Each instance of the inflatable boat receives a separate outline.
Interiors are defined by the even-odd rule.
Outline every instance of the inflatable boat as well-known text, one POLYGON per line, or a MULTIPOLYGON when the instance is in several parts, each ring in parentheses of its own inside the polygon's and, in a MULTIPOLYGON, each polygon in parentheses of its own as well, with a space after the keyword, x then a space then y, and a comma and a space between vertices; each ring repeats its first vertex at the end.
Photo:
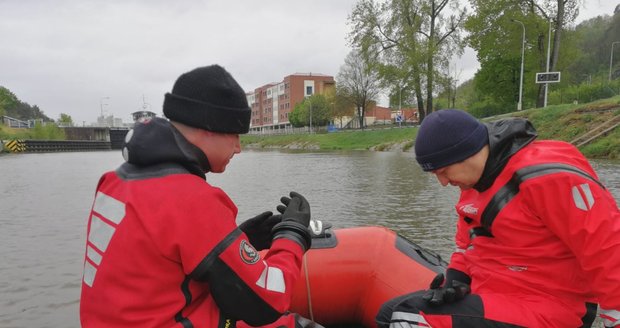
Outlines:
POLYGON ((335 229, 313 226, 313 246, 304 256, 301 276, 294 289, 291 312, 297 313, 324 326, 362 326, 368 328, 376 327, 374 319, 382 304, 390 299, 416 290, 427 289, 431 281, 438 272, 443 272, 448 264, 440 256, 408 240, 389 229, 376 226, 335 229))

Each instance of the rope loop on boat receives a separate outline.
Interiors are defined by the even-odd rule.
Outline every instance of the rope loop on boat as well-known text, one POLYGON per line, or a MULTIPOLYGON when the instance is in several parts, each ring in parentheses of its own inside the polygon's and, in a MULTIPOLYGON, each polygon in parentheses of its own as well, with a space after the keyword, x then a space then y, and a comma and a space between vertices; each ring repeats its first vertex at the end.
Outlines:
POLYGON ((311 291, 309 279, 307 261, 307 257, 305 253, 303 256, 303 266, 304 270, 305 278, 307 293, 308 310, 309 312, 310 318, 314 323, 314 319, 312 306, 311 291))

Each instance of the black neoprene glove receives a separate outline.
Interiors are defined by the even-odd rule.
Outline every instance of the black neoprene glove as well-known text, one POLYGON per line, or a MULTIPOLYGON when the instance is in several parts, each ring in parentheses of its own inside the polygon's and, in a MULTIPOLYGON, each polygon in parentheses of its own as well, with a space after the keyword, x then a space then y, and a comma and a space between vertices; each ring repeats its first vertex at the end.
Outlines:
POLYGON ((444 273, 439 274, 431 281, 430 288, 422 297, 429 305, 434 306, 451 303, 461 300, 468 294, 471 292, 470 286, 471 280, 469 276, 462 272, 454 269, 447 269, 446 274, 447 279, 444 279, 444 273))
POLYGON ((282 196, 281 201, 284 205, 278 205, 277 209, 282 215, 282 221, 274 226, 273 231, 273 239, 286 238, 294 241, 300 244, 305 252, 311 247, 311 236, 308 227, 311 217, 310 206, 305 197, 298 193, 294 192, 290 192, 290 198, 282 196))
POLYGON ((282 215, 273 215, 272 211, 267 211, 247 220, 239 225, 239 229, 243 231, 248 237, 250 244, 258 251, 270 248, 273 236, 272 235, 272 230, 274 226, 282 221, 282 215))

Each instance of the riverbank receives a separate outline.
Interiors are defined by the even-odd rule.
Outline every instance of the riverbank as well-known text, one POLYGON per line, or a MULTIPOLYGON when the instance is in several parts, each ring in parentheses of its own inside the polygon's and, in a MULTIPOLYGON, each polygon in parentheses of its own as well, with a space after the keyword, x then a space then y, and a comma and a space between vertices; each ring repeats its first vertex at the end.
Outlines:
MULTIPOLYGON (((364 130, 350 130, 318 134, 266 135, 241 135, 241 143, 244 148, 267 148, 322 150, 364 150, 387 151, 411 151, 418 127, 391 127, 379 126, 368 128, 364 130)), ((530 109, 485 119, 487 121, 509 117, 523 117, 531 121, 539 132, 539 139, 553 139, 573 142, 579 137, 610 121, 617 121, 620 117, 620 96, 584 104, 577 104, 550 106, 543 108, 530 109)), ((614 159, 620 159, 620 125, 604 135, 578 148, 589 158, 614 159)))
MULTIPOLYGON (((414 126, 379 125, 362 130, 344 130, 328 133, 280 135, 241 135, 241 143, 243 148, 322 150, 362 150, 385 151, 412 151, 413 144, 418 128, 414 126)), ((608 122, 620 122, 620 96, 611 98, 584 104, 559 105, 521 111, 484 119, 488 121, 508 117, 524 117, 531 121, 539 132, 539 139, 553 139, 576 143, 576 139, 608 122)), ((620 159, 620 126, 613 128, 613 130, 578 148, 589 158, 612 159, 620 159)), ((22 138, 25 132, 0 126, 1 138, 5 141, 22 138)), ((0 146, 0 153, 7 150, 0 146)))
POLYGON ((305 134, 273 135, 242 135, 241 138, 242 147, 249 148, 268 148, 319 150, 365 150, 388 151, 392 150, 403 151, 407 151, 412 148, 414 138, 417 133, 417 127, 380 126, 378 127, 372 127, 362 130, 345 130, 327 133, 305 134))

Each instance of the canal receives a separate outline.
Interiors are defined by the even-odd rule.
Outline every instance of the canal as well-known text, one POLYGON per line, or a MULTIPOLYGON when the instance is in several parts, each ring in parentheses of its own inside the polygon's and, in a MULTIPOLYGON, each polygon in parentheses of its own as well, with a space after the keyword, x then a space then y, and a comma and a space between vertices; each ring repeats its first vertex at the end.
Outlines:
MULTIPOLYGON (((87 216, 99 176, 105 171, 114 169, 123 161, 119 151, 102 151, 98 152, 0 155, 0 241, 0 327, 79 327, 78 308, 87 216)), ((312 152, 256 151, 248 150, 235 157, 224 174, 207 176, 209 182, 224 189, 239 207, 238 223, 265 210, 274 210, 280 197, 292 189, 307 196, 311 204, 313 216, 331 223, 337 228, 367 225, 383 225, 393 229, 410 239, 448 258, 451 252, 455 221, 453 207, 459 192, 453 188, 442 188, 431 175, 420 171, 411 152, 312 152)), ((593 165, 616 199, 620 199, 620 162, 594 160, 593 165)))

